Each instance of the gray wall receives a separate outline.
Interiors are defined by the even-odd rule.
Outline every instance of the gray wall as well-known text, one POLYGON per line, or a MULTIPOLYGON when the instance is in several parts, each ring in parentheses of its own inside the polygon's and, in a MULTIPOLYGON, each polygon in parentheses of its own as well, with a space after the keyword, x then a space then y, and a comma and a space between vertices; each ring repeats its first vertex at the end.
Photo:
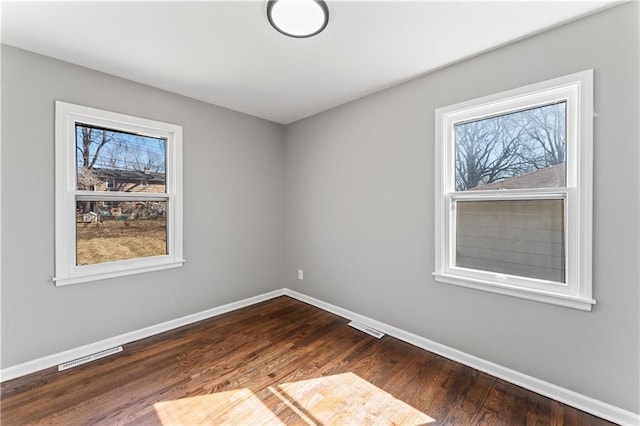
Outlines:
POLYGON ((3 45, 2 61, 2 368, 10 366, 266 292, 282 287, 284 146, 282 126, 187 98, 3 45), (54 100, 59 100, 183 125, 184 181, 184 254, 186 262, 183 268, 56 288, 51 281, 54 273, 54 100))
POLYGON ((286 148, 285 205, 285 284, 290 288, 390 324, 454 348, 634 412, 639 412, 640 386, 639 248, 638 99, 638 2, 633 2, 540 34, 287 126, 285 133, 286 148), (597 304, 591 313, 434 282, 431 274, 434 270, 434 109, 439 107, 591 68, 595 69, 595 109, 601 116, 595 120, 593 286, 597 304), (296 269, 304 269, 304 281, 296 280, 296 269))

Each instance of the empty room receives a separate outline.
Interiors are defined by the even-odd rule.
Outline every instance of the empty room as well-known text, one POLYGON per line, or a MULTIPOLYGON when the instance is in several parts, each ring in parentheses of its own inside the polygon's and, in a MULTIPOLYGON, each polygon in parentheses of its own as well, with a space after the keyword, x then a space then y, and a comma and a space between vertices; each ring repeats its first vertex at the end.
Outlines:
POLYGON ((420 1, 250 0, 177 2, 9 1, 1 2, 0 289, 0 422, 4 425, 535 425, 640 425, 640 3, 636 1, 420 1))

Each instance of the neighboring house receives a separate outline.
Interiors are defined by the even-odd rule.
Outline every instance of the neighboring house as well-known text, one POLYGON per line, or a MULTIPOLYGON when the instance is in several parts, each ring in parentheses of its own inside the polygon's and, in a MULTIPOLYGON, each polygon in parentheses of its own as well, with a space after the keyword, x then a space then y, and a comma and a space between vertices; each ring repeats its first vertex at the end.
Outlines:
MULTIPOLYGON (((89 174, 85 172, 78 180, 78 186, 86 190, 99 192, 106 191, 129 192, 165 193, 165 173, 153 172, 148 169, 141 171, 100 168, 93 168, 89 174)), ((121 220, 147 218, 155 218, 164 216, 166 207, 165 203, 157 201, 138 202, 130 201, 125 202, 119 201, 106 201, 92 201, 78 202, 77 209, 77 222, 86 223, 98 223, 105 219, 115 218, 121 220), (86 216, 91 213, 101 216, 100 217, 86 216)))
POLYGON ((92 171, 94 184, 89 186, 89 190, 102 191, 136 192, 165 193, 165 173, 153 172, 148 169, 141 171, 115 169, 95 168, 92 171))
POLYGON ((520 176, 509 178, 474 188, 471 190, 485 190, 508 189, 533 188, 539 188, 562 187, 566 185, 565 182, 566 171, 565 162, 557 165, 553 166, 520 176))
MULTIPOLYGON (((503 200, 478 203, 458 203, 457 266, 472 268, 481 268, 499 273, 509 274, 565 283, 564 259, 565 247, 563 241, 565 223, 561 200, 524 200, 512 201, 503 200)), ((473 190, 490 190, 532 188, 549 188, 565 186, 565 163, 523 175, 506 179, 472 189, 473 190)))

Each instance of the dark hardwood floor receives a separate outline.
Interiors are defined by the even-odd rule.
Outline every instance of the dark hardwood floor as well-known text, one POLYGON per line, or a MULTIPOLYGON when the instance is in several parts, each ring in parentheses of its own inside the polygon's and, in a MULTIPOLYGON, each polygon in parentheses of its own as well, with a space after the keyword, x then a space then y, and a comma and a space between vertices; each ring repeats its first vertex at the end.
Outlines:
POLYGON ((604 425, 608 422, 388 336, 378 340, 348 326, 347 320, 288 297, 274 299, 126 345, 123 352, 62 372, 53 368, 2 383, 0 420, 3 426, 30 424, 81 425, 106 424, 297 424, 425 424, 425 415, 433 419, 430 425, 604 425))

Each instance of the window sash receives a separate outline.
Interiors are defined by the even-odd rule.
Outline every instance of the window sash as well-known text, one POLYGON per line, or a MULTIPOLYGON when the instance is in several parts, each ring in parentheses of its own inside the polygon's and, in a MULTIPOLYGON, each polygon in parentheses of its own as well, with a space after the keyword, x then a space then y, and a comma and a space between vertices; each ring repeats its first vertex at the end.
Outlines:
MULTIPOLYGON (((463 108, 459 111, 444 115, 444 123, 437 123, 443 126, 444 159, 442 158, 445 169, 444 182, 444 188, 445 193, 455 192, 455 164, 456 152, 455 125, 464 123, 508 114, 514 112, 540 107, 559 101, 566 102, 566 183, 566 187, 576 187, 578 183, 578 171, 575 159, 578 155, 578 148, 575 143, 570 143, 577 139, 580 132, 579 125, 579 113, 578 106, 580 98, 577 87, 561 87, 539 93, 533 93, 526 96, 508 98, 501 101, 484 105, 474 108, 463 108)), ((477 190, 482 190, 480 186, 477 190)))
MULTIPOLYGON (((524 157, 531 161, 540 161, 534 157, 542 154, 546 157, 545 148, 551 148, 559 153, 566 150, 566 128, 567 118, 566 111, 568 101, 564 98, 550 103, 512 111, 504 114, 493 115, 468 121, 460 121, 452 123, 454 151, 454 185, 458 186, 459 178, 458 169, 459 163, 463 168, 466 164, 464 153, 470 153, 462 148, 465 142, 466 126, 471 126, 471 129, 486 131, 489 135, 496 132, 495 125, 501 122, 500 128, 508 138, 513 134, 509 133, 518 128, 513 126, 521 126, 523 118, 543 114, 545 124, 550 116, 557 118, 558 105, 562 105, 562 121, 560 138, 564 139, 562 147, 556 146, 557 140, 548 140, 549 146, 540 150, 535 150, 536 142, 531 143, 532 135, 520 148, 525 149, 523 156, 515 156, 508 160, 501 163, 502 167, 512 170, 509 177, 498 172, 498 177, 505 181, 512 179, 521 179, 534 172, 541 172, 549 168, 561 165, 566 166, 566 161, 562 161, 537 170, 530 166, 528 170, 517 162, 524 157), (526 148, 534 146, 534 150, 527 152, 526 148), (515 163, 510 162, 517 159, 515 163)), ((481 139, 487 143, 483 146, 499 158, 504 152, 504 146, 496 142, 486 141, 486 136, 481 139)), ((477 183, 470 181, 465 183, 475 185, 464 189, 453 189, 459 191, 480 190, 484 189, 489 185, 494 185, 500 182, 483 182, 481 178, 477 183)), ((559 179, 549 187, 566 187, 566 173, 565 171, 561 183, 559 179)), ((474 148, 483 148, 482 144, 476 139, 466 140, 467 144, 474 148)), ((533 121, 533 130, 543 127, 541 123, 533 121)), ((521 188, 537 188, 532 183, 521 188)), ((550 130, 554 132, 559 129, 553 128, 550 130)), ((493 156, 487 155, 486 161, 493 156)), ((524 134, 530 134, 528 129, 524 134)), ((507 148, 513 148, 508 143, 507 148)))
POLYGON ((76 209, 82 209, 82 213, 76 214, 75 238, 76 242, 75 265, 84 266, 125 260, 163 256, 168 255, 167 201, 161 200, 150 201, 138 199, 134 201, 76 200, 76 209), (89 210, 84 209, 89 206, 89 210))
MULTIPOLYGON (((148 186, 147 176, 151 176, 152 167, 159 167, 161 175, 165 175, 167 152, 167 137, 151 137, 141 132, 132 132, 77 122, 74 124, 76 135, 76 185, 79 185, 80 172, 85 170, 82 164, 84 159, 80 157, 79 147, 82 138, 85 134, 85 130, 103 132, 91 136, 98 138, 106 133, 112 142, 125 143, 131 150, 137 166, 141 167, 145 166, 143 170, 137 169, 117 156, 112 159, 112 164, 108 165, 103 161, 92 160, 92 168, 97 170, 98 175, 89 176, 90 180, 96 180, 105 179, 104 184, 105 189, 117 192, 128 192, 136 187, 138 183, 142 185, 144 180, 144 187, 148 186), (99 176, 105 168, 123 171, 129 176, 99 176), (147 155, 147 160, 152 163, 140 163, 140 156, 147 155), (136 172, 141 173, 137 175, 130 174, 136 172), (158 146, 159 142, 163 145, 158 146), (161 150, 157 149, 161 146, 161 150)), ((98 149, 84 146, 90 150, 89 157, 97 156, 98 149)), ((155 192, 166 193, 165 184, 162 180, 162 190, 155 192)), ((100 150, 101 154, 105 154, 105 150, 100 150)))
POLYGON ((446 225, 448 232, 448 236, 445 241, 445 249, 448 255, 444 273, 474 279, 486 281, 496 281, 496 284, 526 287, 542 291, 555 292, 569 295, 575 291, 571 284, 570 276, 568 235, 569 231, 568 205, 571 201, 570 190, 565 188, 559 190, 557 188, 553 191, 540 189, 536 190, 508 190, 486 191, 482 194, 476 193, 481 191, 449 193, 446 198, 449 212, 446 225), (456 266, 457 228, 456 202, 461 201, 473 202, 492 201, 529 201, 532 200, 562 200, 564 204, 564 229, 563 233, 564 245, 565 273, 565 283, 560 282, 533 278, 477 269, 467 268, 456 266))

